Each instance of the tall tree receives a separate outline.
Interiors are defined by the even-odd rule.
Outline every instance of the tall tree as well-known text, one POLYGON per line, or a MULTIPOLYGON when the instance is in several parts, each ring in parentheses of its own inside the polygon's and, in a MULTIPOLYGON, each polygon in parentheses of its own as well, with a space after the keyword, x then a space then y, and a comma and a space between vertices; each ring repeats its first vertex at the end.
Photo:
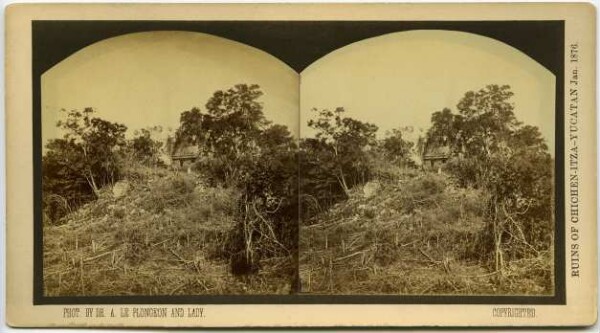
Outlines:
POLYGON ((308 120, 308 126, 316 130, 315 143, 310 143, 308 139, 304 147, 313 147, 315 155, 313 158, 319 158, 323 170, 337 179, 339 185, 347 196, 351 186, 368 178, 369 162, 367 151, 376 146, 376 136, 377 126, 343 116, 345 109, 339 107, 332 111, 325 109, 321 110, 313 109, 312 111, 317 114, 316 119, 308 120))
POLYGON ((411 149, 413 149, 414 143, 406 140, 403 136, 403 131, 400 129, 393 129, 392 131, 388 132, 385 138, 381 140, 380 144, 383 149, 383 152, 387 160, 397 165, 407 165, 411 162, 410 158, 411 153, 411 149))
MULTIPOLYGON (((297 166, 295 141, 285 126, 273 125, 265 118, 262 104, 259 100, 263 94, 258 85, 239 84, 229 89, 216 91, 205 105, 206 112, 196 108, 183 112, 180 119, 180 126, 176 134, 175 145, 184 144, 198 145, 201 159, 198 165, 206 175, 223 184, 237 188, 241 194, 238 203, 238 225, 229 239, 228 245, 231 253, 232 272, 239 272, 240 267, 255 267, 257 258, 275 256, 283 254, 291 256, 294 251, 297 232, 297 166)), ((293 270, 293 264, 288 269, 293 270)))
POLYGON ((430 137, 446 142, 454 147, 454 151, 463 153, 447 165, 446 169, 456 176, 462 184, 476 186, 482 188, 488 193, 486 218, 488 222, 483 237, 483 254, 491 256, 494 269, 502 272, 507 260, 528 255, 549 248, 552 226, 552 199, 553 195, 552 178, 553 159, 548 152, 548 148, 537 127, 523 124, 516 119, 511 98, 513 94, 508 85, 489 85, 479 90, 467 92, 457 105, 458 115, 453 114, 448 109, 435 113, 432 119, 432 126, 428 133, 430 137))
POLYGON ((461 136, 461 132, 463 124, 463 116, 461 115, 453 114, 451 110, 445 107, 444 109, 433 113, 431 119, 431 126, 427 132, 426 137, 426 142, 423 144, 439 146, 448 146, 453 153, 461 152, 464 150, 462 145, 461 136))
POLYGON ((470 156, 477 156, 482 158, 487 157, 501 149, 513 132, 520 124, 516 119, 514 113, 514 106, 510 99, 513 95, 509 85, 488 85, 485 87, 475 92, 471 91, 467 92, 457 105, 460 116, 458 123, 460 130, 460 135, 466 151, 470 156))
MULTIPOLYGON (((79 174, 84 177, 95 194, 97 194, 100 187, 105 184, 112 183, 118 178, 118 171, 117 158, 118 151, 125 146, 125 134, 127 127, 121 124, 110 122, 97 117, 93 117, 94 110, 91 108, 85 108, 82 113, 76 110, 68 111, 63 110, 66 114, 66 119, 57 123, 58 127, 62 128, 65 132, 63 139, 57 139, 67 141, 75 149, 74 153, 79 155, 73 158, 72 162, 75 163, 75 168, 79 170, 79 174)), ((65 147, 67 145, 48 145, 49 148, 65 147)))
POLYGON ((117 123, 113 123, 93 116, 94 112, 93 108, 87 108, 80 112, 76 110, 68 111, 62 110, 66 115, 65 119, 58 122, 57 126, 64 131, 64 137, 50 140, 46 145, 47 151, 42 158, 43 198, 44 209, 51 220, 56 220, 66 212, 63 208, 58 209, 56 202, 62 202, 61 206, 74 207, 84 202, 91 200, 97 196, 100 188, 105 185, 114 183, 119 177, 119 163, 120 155, 125 145, 125 126, 117 123))
POLYGON ((182 113, 180 120, 180 126, 177 132, 176 145, 183 144, 191 144, 198 145, 202 155, 210 160, 212 164, 211 169, 220 174, 220 178, 226 182, 234 182, 243 180, 247 175, 248 168, 259 155, 260 151, 257 141, 262 132, 270 124, 264 116, 262 104, 258 100, 263 94, 258 85, 239 84, 227 90, 215 92, 206 104, 206 112, 204 113, 197 108, 182 113))

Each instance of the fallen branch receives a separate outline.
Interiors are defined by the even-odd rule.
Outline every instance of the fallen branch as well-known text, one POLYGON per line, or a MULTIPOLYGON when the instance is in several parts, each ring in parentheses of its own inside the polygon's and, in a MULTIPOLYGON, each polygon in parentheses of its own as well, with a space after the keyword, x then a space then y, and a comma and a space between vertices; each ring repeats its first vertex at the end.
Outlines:
POLYGON ((455 274, 454 276, 460 277, 464 277, 477 278, 486 277, 495 275, 499 273, 501 273, 502 272, 498 270, 493 272, 479 275, 468 275, 455 274))
POLYGON ((186 260, 183 258, 173 250, 174 249, 169 248, 170 252, 178 259, 183 263, 186 264, 192 261, 189 260, 186 260))
POLYGON ((170 240, 171 239, 167 239, 165 240, 151 245, 151 247, 154 247, 162 244, 170 240))
POLYGON ((113 250, 106 252, 99 255, 98 255, 84 259, 83 261, 86 262, 92 261, 100 258, 113 253, 113 252, 117 250, 113 250))
POLYGON ((437 261, 435 260, 421 249, 419 247, 419 252, 429 260, 430 260, 431 263, 436 264, 440 263, 440 261, 437 261))
POLYGON ((398 245, 400 246, 398 247, 405 247, 413 244, 421 240, 416 240, 408 243, 398 245))
POLYGON ((360 251, 347 255, 346 256, 334 259, 334 262, 342 261, 343 260, 353 257, 360 254, 364 254, 366 252, 364 251, 360 251))
POLYGON ((186 285, 185 284, 185 283, 182 284, 176 287, 172 290, 171 291, 169 294, 172 295, 186 285))

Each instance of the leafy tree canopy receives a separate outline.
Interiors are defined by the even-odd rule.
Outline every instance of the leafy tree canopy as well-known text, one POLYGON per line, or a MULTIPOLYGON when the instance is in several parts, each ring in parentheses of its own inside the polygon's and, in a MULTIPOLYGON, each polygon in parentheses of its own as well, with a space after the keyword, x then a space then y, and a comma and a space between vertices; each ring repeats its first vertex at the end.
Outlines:
POLYGON ((403 131, 400 129, 393 129, 392 131, 388 132, 385 138, 381 141, 381 145, 383 149, 385 157, 390 161, 395 164, 406 163, 410 161, 411 150, 415 144, 413 142, 405 140, 403 137, 403 131))
POLYGON ((448 145, 455 156, 445 167, 464 186, 482 187, 488 193, 486 218, 488 222, 485 233, 483 254, 492 256, 495 270, 501 270, 507 258, 522 257, 533 249, 546 249, 550 245, 548 237, 551 233, 553 186, 553 160, 548 151, 548 147, 538 128, 530 125, 524 125, 516 119, 511 98, 513 94, 508 85, 489 85, 479 90, 467 92, 457 105, 458 114, 453 114, 448 108, 433 114, 431 127, 428 132, 428 140, 448 145))
POLYGON ((82 111, 73 110, 69 111, 61 110, 65 115, 65 119, 58 122, 57 126, 64 131, 63 138, 50 140, 46 145, 47 151, 42 160, 42 172, 45 210, 49 208, 47 215, 55 220, 65 213, 58 213, 46 199, 53 198, 61 198, 66 206, 76 206, 97 196, 100 188, 105 185, 114 183, 119 177, 119 156, 126 144, 125 137, 126 127, 121 124, 110 122, 97 117, 93 117, 94 112, 93 108, 87 108, 82 111))
POLYGON ((377 145, 376 138, 378 126, 343 116, 345 109, 339 107, 332 111, 325 109, 321 110, 313 109, 317 119, 308 120, 308 126, 316 130, 316 135, 314 139, 306 139, 303 143, 305 162, 309 164, 318 165, 321 173, 334 177, 347 197, 351 187, 355 184, 367 181, 370 177, 369 156, 369 151, 377 145))

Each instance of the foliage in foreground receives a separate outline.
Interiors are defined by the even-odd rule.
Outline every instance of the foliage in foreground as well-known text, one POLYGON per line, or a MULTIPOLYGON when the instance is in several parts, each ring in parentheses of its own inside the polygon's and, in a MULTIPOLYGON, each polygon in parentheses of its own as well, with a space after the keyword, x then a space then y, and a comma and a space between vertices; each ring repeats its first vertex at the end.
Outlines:
MULTIPOLYGON (((297 203, 298 183, 296 153, 296 145, 288 129, 284 126, 271 124, 264 116, 263 107, 259 100, 263 93, 257 85, 239 84, 227 90, 215 92, 206 104, 204 113, 198 107, 182 113, 176 139, 175 145, 188 144, 197 146, 199 150, 199 159, 194 168, 212 183, 223 187, 236 189, 240 194, 236 201, 237 208, 235 218, 237 225, 228 241, 232 271, 240 275, 258 272, 261 260, 282 256, 286 256, 293 261, 297 251, 298 214, 297 203)), ((292 280, 297 276, 295 268, 287 271, 292 280)))
POLYGON ((242 84, 213 94, 202 111, 198 108, 183 112, 173 145, 195 145, 200 152, 195 176, 183 176, 162 166, 158 157, 163 145, 151 136, 159 128, 140 130, 132 140, 125 140, 125 126, 93 117, 93 109, 68 112, 66 121, 58 124, 65 133, 63 138, 50 141, 43 159, 45 286, 49 294, 103 294, 228 293, 297 291, 298 215, 301 210, 303 221, 301 264, 305 291, 325 293, 515 293, 549 294, 552 289, 553 192, 552 181, 553 160, 537 127, 522 125, 514 116, 509 86, 490 85, 476 92, 467 92, 457 106, 457 114, 448 109, 434 113, 427 137, 417 143, 418 149, 431 144, 447 146, 452 155, 444 167, 445 175, 433 175, 418 169, 411 156, 417 147, 404 139, 399 129, 378 140, 377 126, 344 116, 344 109, 312 110, 317 118, 309 121, 317 136, 296 141, 285 126, 271 124, 264 116, 259 86, 242 84), (133 189, 124 197, 107 195, 118 180, 125 180, 133 189), (136 278, 145 284, 135 287, 126 285, 136 278), (178 288, 167 290, 174 283, 178 288))
POLYGON ((551 295, 553 291, 553 261, 551 249, 540 251, 537 255, 509 261, 503 271, 491 271, 487 269, 486 258, 481 256, 480 245, 485 241, 485 192, 480 189, 465 189, 458 186, 448 176, 429 173, 422 174, 409 170, 399 170, 395 181, 379 181, 377 195, 367 197, 360 187, 353 189, 349 199, 335 205, 328 211, 301 226, 300 267, 303 292, 319 294, 386 294, 425 295, 429 294, 482 295, 551 295))
POLYGON ((201 178, 193 175, 176 175, 170 171, 145 167, 139 167, 134 170, 136 181, 129 181, 130 188, 127 194, 118 198, 114 197, 109 189, 101 190, 98 199, 85 205, 75 212, 67 216, 67 221, 60 225, 48 225, 44 227, 44 289, 47 296, 86 295, 188 295, 211 294, 284 294, 290 290, 289 269, 289 260, 285 257, 274 257, 267 261, 262 261, 261 270, 257 274, 240 279, 232 274, 225 246, 235 227, 235 203, 239 193, 233 189, 213 188, 203 183, 201 178))
POLYGON ((509 99, 513 96, 509 86, 489 85, 475 92, 467 92, 457 105, 458 115, 447 109, 434 114, 432 118, 432 127, 428 134, 430 140, 439 140, 444 139, 454 153, 454 158, 444 167, 464 187, 473 187, 482 189, 487 195, 485 216, 486 226, 481 244, 481 251, 488 259, 489 266, 496 271, 502 271, 509 262, 529 258, 549 249, 552 243, 554 213, 553 202, 553 171, 554 163, 547 146, 537 127, 521 124, 514 115, 514 106, 509 99))
MULTIPOLYGON (((303 191, 303 203, 310 208, 305 211, 302 232, 302 278, 310 293, 409 293, 550 294, 553 286, 553 159, 537 127, 524 125, 516 119, 510 98, 513 94, 508 86, 489 85, 479 90, 467 92, 457 105, 458 114, 447 108, 432 115, 432 125, 422 143, 425 150, 430 146, 449 147, 450 161, 444 165, 445 177, 413 170, 410 163, 402 163, 385 154, 395 152, 402 157, 411 147, 392 137, 380 142, 371 139, 370 131, 355 131, 360 140, 349 141, 354 154, 337 155, 344 142, 345 125, 355 123, 342 118, 340 108, 334 113, 323 111, 316 123, 317 137, 303 146, 305 158, 303 189, 313 184, 317 195, 309 196, 310 191, 303 191), (328 202, 319 193, 327 190, 317 184, 329 185, 329 193, 336 179, 348 175, 361 175, 347 188, 339 181, 342 195, 328 202), (333 177, 327 178, 324 171, 310 172, 319 167, 333 171, 333 177), (344 156, 351 156, 359 163, 343 165, 344 156), (322 154, 337 163, 324 164, 322 154), (364 184, 366 198, 357 195, 364 184), (375 197, 366 194, 375 191, 375 197), (477 201, 469 203, 469 197, 477 201)), ((364 124, 355 128, 370 128, 364 124)))
MULTIPOLYGON (((216 91, 207 103, 205 112, 197 108, 182 113, 174 145, 196 145, 200 152, 195 168, 202 183, 216 193, 236 193, 227 197, 227 215, 233 226, 218 220, 215 226, 221 234, 211 245, 220 247, 218 251, 202 248, 194 239, 213 232, 202 229, 189 228, 181 224, 177 227, 188 232, 186 242, 205 255, 209 252, 217 260, 227 262, 227 271, 247 282, 268 273, 273 262, 278 271, 271 282, 277 287, 281 275, 289 289, 297 276, 294 261, 297 255, 297 167, 295 142, 285 126, 273 125, 264 117, 262 104, 258 100, 262 93, 257 85, 240 84, 224 91, 216 91)), ((125 140, 126 127, 91 116, 94 110, 88 109, 83 113, 73 111, 68 114, 64 129, 66 133, 63 139, 55 139, 49 145, 43 168, 47 186, 44 190, 45 225, 61 224, 83 211, 89 215, 88 207, 104 206, 105 202, 100 193, 108 193, 119 180, 147 185, 154 195, 137 200, 124 211, 120 208, 115 216, 95 216, 105 224, 113 224, 115 217, 129 216, 129 212, 151 212, 152 218, 141 223, 144 228, 155 229, 155 225, 144 225, 151 222, 162 226, 162 219, 172 220, 169 211, 175 211, 191 226, 203 224, 206 212, 212 212, 212 202, 198 201, 192 184, 178 178, 163 186, 155 179, 138 174, 135 166, 151 167, 153 173, 171 173, 157 159, 163 145, 152 137, 153 132, 162 130, 158 127, 138 131, 133 139, 125 140), (61 173, 68 172, 73 159, 81 166, 66 183, 79 187, 72 190, 53 183, 61 180, 61 173), (67 199, 69 209, 58 209, 50 200, 54 196, 67 199), (70 203, 70 198, 86 192, 93 193, 85 200, 70 203), (64 143, 72 145, 65 148, 54 143, 64 143), (88 153, 93 147, 95 155, 88 157, 88 153), (71 151, 79 154, 71 157, 71 151)), ((121 221, 117 240, 112 245, 123 243, 133 247, 121 250, 128 255, 151 248, 152 237, 146 232, 137 233, 137 226, 121 221)), ((93 218, 83 216, 78 223, 96 224, 93 218)), ((95 261, 95 256, 84 258, 80 256, 82 266, 86 260, 95 261)), ((105 236, 109 230, 103 225, 100 234, 105 236)), ((176 230, 169 230, 165 235, 170 236, 176 230)), ((112 250, 113 259, 118 255, 112 250)), ((154 249, 151 256, 158 255, 154 249)))

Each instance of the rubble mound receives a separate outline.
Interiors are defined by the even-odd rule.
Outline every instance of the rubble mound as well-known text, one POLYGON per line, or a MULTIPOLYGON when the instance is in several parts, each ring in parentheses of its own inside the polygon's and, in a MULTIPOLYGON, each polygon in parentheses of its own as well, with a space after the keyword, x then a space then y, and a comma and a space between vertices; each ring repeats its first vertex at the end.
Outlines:
MULTIPOLYGON (((408 173, 397 179, 378 182, 379 186, 374 195, 370 195, 374 182, 367 183, 364 188, 354 188, 348 199, 335 205, 327 211, 301 225, 300 266, 304 292, 323 294, 412 294, 416 295, 433 294, 491 294, 500 292, 493 281, 496 275, 478 262, 478 241, 485 224, 482 190, 458 188, 446 174, 428 173, 408 173)), ((542 262, 516 263, 513 270, 525 284, 505 287, 512 292, 552 292, 541 288, 542 282, 525 278, 532 266, 539 270, 550 269, 542 262)))
MULTIPOLYGON (((200 176, 193 174, 180 174, 161 169, 130 173, 126 179, 100 191, 98 198, 64 217, 61 224, 44 226, 44 290, 47 296, 90 295, 167 295, 277 293, 287 293, 289 287, 285 281, 265 287, 259 275, 251 276, 242 281, 231 274, 225 244, 235 223, 234 216, 237 195, 236 190, 206 186, 200 176)), ((270 273, 266 270, 260 274, 270 273)))

